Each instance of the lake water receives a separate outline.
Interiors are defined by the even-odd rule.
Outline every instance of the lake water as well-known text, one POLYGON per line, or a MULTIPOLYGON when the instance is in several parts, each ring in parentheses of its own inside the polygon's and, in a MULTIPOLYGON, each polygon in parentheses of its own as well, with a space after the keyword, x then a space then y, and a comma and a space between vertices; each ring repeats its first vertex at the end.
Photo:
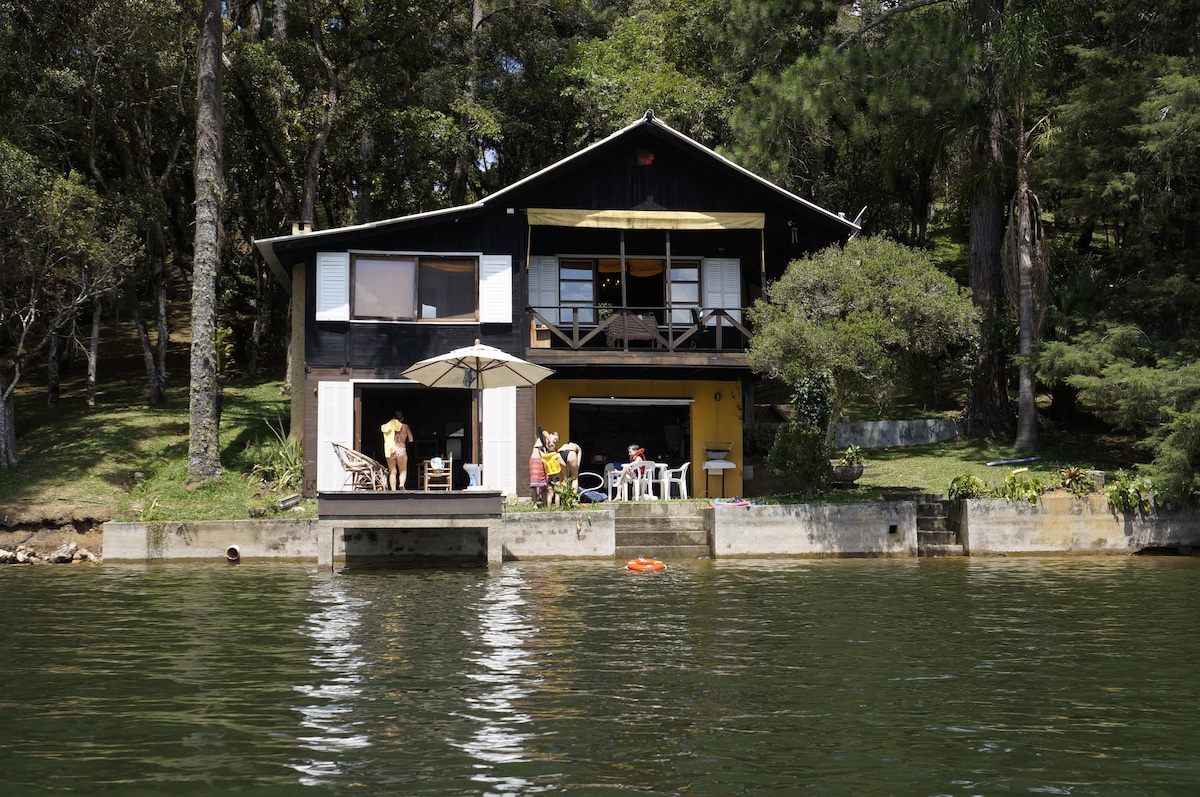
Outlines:
POLYGON ((1195 795, 1200 787, 1200 558, 1076 558, 672 562, 659 574, 632 574, 611 563, 521 563, 486 569, 359 570, 329 574, 295 564, 0 567, 0 602, 6 613, 0 651, 0 794, 211 795, 819 795, 1195 795))

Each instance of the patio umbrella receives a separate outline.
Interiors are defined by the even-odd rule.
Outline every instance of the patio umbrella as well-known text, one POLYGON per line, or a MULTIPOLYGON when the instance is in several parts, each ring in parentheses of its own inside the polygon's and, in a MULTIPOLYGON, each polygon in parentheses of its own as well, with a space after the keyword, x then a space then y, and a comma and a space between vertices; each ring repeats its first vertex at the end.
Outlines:
MULTIPOLYGON (((457 349, 416 363, 400 374, 429 387, 446 388, 466 388, 477 390, 476 405, 480 413, 483 405, 477 392, 488 388, 514 386, 533 386, 555 372, 551 369, 521 359, 494 347, 481 344, 477 338, 474 345, 457 349)), ((482 417, 478 421, 479 435, 477 453, 482 461, 482 417)))

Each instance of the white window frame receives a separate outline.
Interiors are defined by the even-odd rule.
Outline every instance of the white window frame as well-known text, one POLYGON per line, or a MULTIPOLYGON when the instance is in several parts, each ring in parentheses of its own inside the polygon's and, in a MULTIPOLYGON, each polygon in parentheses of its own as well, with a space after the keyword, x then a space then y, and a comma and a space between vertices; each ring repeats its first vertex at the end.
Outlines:
POLYGON ((487 254, 480 252, 453 252, 370 250, 350 250, 343 252, 319 252, 316 256, 316 293, 314 315, 315 321, 348 321, 352 323, 427 323, 450 324, 509 323, 513 321, 512 258, 507 254, 487 254), (412 258, 418 260, 422 257, 443 258, 474 258, 476 262, 476 317, 472 319, 416 319, 409 321, 396 321, 385 319, 353 319, 350 298, 351 255, 382 259, 389 258, 412 258))

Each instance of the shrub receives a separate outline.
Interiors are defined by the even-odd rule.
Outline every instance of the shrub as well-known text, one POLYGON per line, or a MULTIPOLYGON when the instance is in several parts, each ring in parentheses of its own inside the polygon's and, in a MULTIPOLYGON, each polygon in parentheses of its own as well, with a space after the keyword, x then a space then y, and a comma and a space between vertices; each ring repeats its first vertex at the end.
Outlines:
POLYGON ((1119 511, 1124 512, 1136 510, 1148 512, 1153 504, 1153 483, 1145 477, 1136 477, 1123 469, 1116 473, 1111 483, 1107 485, 1105 490, 1110 506, 1119 511))
POLYGON ((952 479, 948 492, 949 497, 952 501, 959 502, 963 500, 982 498, 989 495, 989 489, 987 485, 980 477, 969 474, 963 474, 952 479))
POLYGON ((561 479, 551 484, 551 489, 557 497, 558 501, 558 509, 564 511, 571 511, 579 509, 580 505, 578 494, 569 479, 561 479))
POLYGON ((796 421, 791 421, 780 427, 768 459, 768 465, 771 472, 783 479, 787 488, 795 492, 812 495, 826 486, 831 474, 829 463, 831 453, 826 443, 826 433, 824 428, 796 421))
POLYGON ((760 423, 750 425, 744 430, 743 445, 743 452, 746 457, 769 456, 774 444, 778 428, 778 424, 764 424, 760 423))
POLYGON ((1086 473, 1082 468, 1072 466, 1061 469, 1060 474, 1060 485, 1078 497, 1089 494, 1096 490, 1096 484, 1086 473))
POLYGON ((1028 474, 1028 468, 1020 468, 1010 472, 1002 484, 993 491, 994 497, 1007 498, 1013 500, 1027 501, 1031 504, 1036 504, 1040 494, 1045 491, 1045 487, 1039 478, 1028 474))
POLYGON ((304 464, 301 447, 298 441, 288 439, 281 419, 277 427, 267 422, 274 438, 263 444, 259 443, 257 460, 251 470, 266 482, 273 483, 277 489, 284 491, 298 490, 302 479, 304 464))

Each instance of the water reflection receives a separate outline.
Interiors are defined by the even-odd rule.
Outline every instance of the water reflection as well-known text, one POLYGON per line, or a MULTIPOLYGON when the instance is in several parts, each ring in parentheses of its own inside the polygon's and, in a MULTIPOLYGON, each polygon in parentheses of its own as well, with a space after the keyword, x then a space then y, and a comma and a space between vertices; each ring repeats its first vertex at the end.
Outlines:
POLYGON ((467 661, 475 667, 464 674, 470 680, 484 686, 466 698, 467 710, 459 714, 474 728, 468 740, 451 743, 479 761, 473 781, 489 784, 501 794, 517 793, 533 785, 525 779, 513 776, 497 777, 492 770, 492 765, 529 761, 530 753, 526 747, 533 735, 521 729, 531 722, 531 717, 518 706, 519 701, 529 696, 531 684, 537 679, 532 670, 536 664, 525 647, 525 642, 536 630, 522 593, 529 585, 520 570, 509 570, 497 577, 488 579, 483 597, 475 606, 478 620, 467 661))
POLYGON ((331 756, 291 762, 291 766, 301 773, 300 782, 306 785, 317 785, 326 779, 344 773, 343 760, 337 757, 346 751, 370 746, 372 739, 352 720, 356 701, 361 697, 365 662, 361 654, 362 645, 354 638, 362 625, 361 612, 370 603, 348 595, 346 581, 329 580, 314 585, 310 599, 320 607, 308 616, 304 631, 314 644, 310 662, 318 672, 328 674, 328 679, 318 683, 296 685, 294 690, 315 702, 294 707, 301 714, 300 725, 313 734, 299 736, 297 741, 314 752, 331 756))

